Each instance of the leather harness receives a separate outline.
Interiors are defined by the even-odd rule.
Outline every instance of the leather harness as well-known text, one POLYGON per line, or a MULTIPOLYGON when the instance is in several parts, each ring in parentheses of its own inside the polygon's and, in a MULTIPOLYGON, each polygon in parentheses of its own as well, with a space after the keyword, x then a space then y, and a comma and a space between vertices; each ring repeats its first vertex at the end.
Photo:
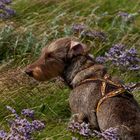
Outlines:
POLYGON ((99 110, 100 105, 107 99, 121 94, 125 93, 126 90, 122 84, 115 83, 115 82, 111 80, 109 75, 107 74, 105 74, 103 78, 97 78, 93 77, 83 80, 78 86, 87 82, 90 82, 101 81, 101 91, 102 97, 99 101, 96 108, 96 112, 100 111, 99 110), (116 87, 116 89, 107 93, 106 94, 106 90, 107 84, 112 85, 115 87, 116 87))

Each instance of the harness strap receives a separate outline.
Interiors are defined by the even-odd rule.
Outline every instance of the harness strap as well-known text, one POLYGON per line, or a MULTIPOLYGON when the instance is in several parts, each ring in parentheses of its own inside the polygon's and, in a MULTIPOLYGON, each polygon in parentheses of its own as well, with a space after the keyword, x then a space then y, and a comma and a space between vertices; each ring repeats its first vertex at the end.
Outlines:
POLYGON ((102 103, 108 98, 110 98, 121 94, 125 92, 126 90, 121 84, 115 83, 115 82, 111 80, 110 76, 108 74, 104 74, 106 75, 102 78, 94 78, 96 77, 89 78, 81 82, 78 86, 87 82, 92 82, 93 80, 93 82, 97 81, 101 81, 102 82, 101 89, 102 98, 100 99, 97 105, 96 112, 99 111, 99 108, 102 103), (106 88, 107 84, 113 85, 114 86, 118 88, 108 93, 106 93, 106 88))
POLYGON ((108 98, 110 98, 121 94, 125 92, 127 90, 122 87, 120 88, 119 88, 116 90, 112 91, 108 93, 100 99, 97 105, 96 112, 100 111, 99 110, 100 105, 108 98))
POLYGON ((106 87, 107 83, 103 81, 102 84, 101 89, 101 93, 103 97, 105 95, 106 87))
POLYGON ((122 87, 122 85, 120 84, 115 83, 112 81, 108 79, 97 78, 93 77, 94 78, 89 78, 83 81, 78 85, 76 86, 78 86, 87 82, 90 82, 95 81, 93 82, 98 81, 99 81, 107 83, 117 87, 122 87))

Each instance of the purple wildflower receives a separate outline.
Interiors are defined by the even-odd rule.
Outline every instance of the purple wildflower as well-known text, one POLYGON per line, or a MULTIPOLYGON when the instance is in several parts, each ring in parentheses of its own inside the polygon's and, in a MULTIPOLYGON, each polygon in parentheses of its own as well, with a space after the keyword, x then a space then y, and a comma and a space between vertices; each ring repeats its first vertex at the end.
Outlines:
POLYGON ((81 32, 86 29, 86 26, 83 24, 73 24, 72 26, 72 30, 77 33, 77 32, 81 32))
POLYGON ((12 2, 12 0, 0 0, 0 12, 1 10, 0 14, 0 18, 3 19, 9 18, 11 16, 15 15, 15 10, 12 9, 6 6, 12 2))
POLYGON ((97 56, 95 61, 102 64, 106 62, 106 57, 99 56, 98 58, 97 56))
POLYGON ((0 139, 5 139, 7 137, 7 133, 3 130, 0 130, 0 139))
POLYGON ((91 130, 89 128, 89 124, 88 124, 84 122, 83 123, 75 122, 74 120, 70 122, 68 128, 69 130, 75 133, 79 133, 80 135, 85 136, 87 137, 91 135, 91 130))
POLYGON ((81 128, 79 134, 84 136, 88 136, 91 135, 91 131, 89 127, 89 124, 88 124, 84 122, 81 124, 81 128))
POLYGON ((21 113, 21 114, 26 116, 27 117, 33 118, 34 116, 34 110, 28 109, 23 109, 21 113))
POLYGON ((106 34, 104 32, 98 31, 91 30, 87 31, 84 31, 80 34, 84 37, 87 37, 92 39, 96 39, 97 38, 103 41, 107 40, 106 39, 106 34))
POLYGON ((110 128, 102 132, 101 132, 94 130, 94 134, 93 132, 94 135, 93 136, 97 135, 96 136, 96 137, 101 138, 103 138, 105 140, 119 140, 119 135, 117 131, 118 131, 118 128, 114 128, 110 127, 110 128))
POLYGON ((118 12, 118 15, 122 17, 128 17, 130 15, 128 13, 124 12, 120 12, 122 11, 118 12))
POLYGON ((73 24, 72 27, 72 31, 75 33, 81 33, 79 34, 83 37, 86 37, 92 39, 96 39, 97 38, 103 41, 107 40, 106 39, 106 34, 104 32, 100 31, 92 30, 87 30, 89 29, 85 26, 87 25, 81 24, 73 24))
POLYGON ((16 132, 21 133, 21 134, 26 136, 26 134, 28 134, 32 133, 32 132, 34 129, 33 130, 32 125, 27 119, 23 118, 25 119, 18 118, 18 119, 13 120, 13 122, 11 126, 11 130, 15 131, 16 129, 16 132))
POLYGON ((138 83, 140 82, 136 83, 130 82, 132 83, 124 84, 123 86, 125 89, 131 92, 134 90, 138 90, 140 87, 140 83, 138 83))
POLYGON ((101 133, 101 136, 105 138, 103 139, 110 140, 118 140, 119 138, 119 136, 117 132, 119 130, 116 128, 110 128, 101 133))
POLYGON ((6 140, 30 140, 25 137, 19 134, 15 134, 11 133, 7 136, 6 140))
POLYGON ((111 50, 107 51, 109 52, 104 55, 110 59, 112 59, 112 55, 113 57, 117 57, 121 55, 122 53, 123 51, 124 53, 124 48, 125 46, 121 44, 116 44, 111 48, 109 49, 111 50))
MULTIPOLYGON (((38 120, 29 121, 27 118, 22 118, 19 116, 18 115, 14 109, 9 106, 7 106, 7 109, 11 111, 13 113, 11 114, 16 114, 16 115, 16 117, 10 120, 9 123, 10 127, 10 131, 7 133, 3 132, 5 131, 0 131, 0 138, 3 137, 5 137, 5 139, 12 140, 31 140, 32 138, 32 134, 33 132, 42 130, 45 126, 46 125, 42 122, 38 120)), ((31 117, 33 116, 34 112, 33 110, 28 109, 24 109, 22 112, 23 115, 29 115, 31 117)))
POLYGON ((74 137, 72 137, 72 140, 78 140, 78 138, 74 137))
POLYGON ((138 12, 134 13, 130 13, 132 14, 120 11, 119 13, 118 11, 118 16, 121 17, 122 21, 127 22, 133 22, 135 17, 139 14, 138 12))
POLYGON ((120 68, 124 70, 124 69, 133 70, 139 70, 140 68, 140 58, 138 56, 137 50, 134 48, 126 49, 126 47, 124 45, 120 44, 115 44, 115 46, 114 44, 112 48, 110 48, 110 49, 106 54, 105 52, 105 56, 101 57, 97 57, 96 60, 97 62, 102 63, 104 62, 102 61, 106 62, 110 62, 114 65, 119 67, 120 68))
POLYGON ((41 130, 45 128, 45 124, 42 122, 38 120, 34 120, 33 122, 32 120, 32 127, 36 130, 41 130))
POLYGON ((0 19, 3 19, 5 15, 1 13, 0 14, 0 19))
POLYGON ((129 71, 130 69, 132 71, 133 70, 137 71, 135 70, 140 70, 140 66, 138 65, 133 66, 129 67, 129 71))
POLYGON ((10 16, 15 14, 15 10, 8 8, 4 8, 5 12, 10 16))
POLYGON ((7 109, 13 113, 11 114, 16 114, 16 113, 15 109, 11 108, 13 107, 7 106, 6 107, 7 109))
POLYGON ((0 0, 0 9, 4 9, 5 7, 4 2, 3 4, 0 0))
MULTIPOLYGON (((90 127, 89 123, 82 122, 82 123, 77 122, 74 120, 73 120, 69 123, 68 128, 69 130, 74 133, 77 133, 85 137, 95 137, 95 136, 99 138, 102 138, 106 140, 118 140, 119 138, 119 136, 117 132, 118 130, 118 128, 112 128, 112 127, 102 132, 97 131, 95 130, 91 130, 90 127)), ((73 139, 75 140, 75 138, 73 139)))
POLYGON ((13 1, 11 0, 0 0, 0 1, 5 4, 9 4, 13 1))
POLYGON ((129 53, 132 55, 136 55, 137 53, 136 49, 135 48, 131 48, 128 50, 128 54, 129 53))

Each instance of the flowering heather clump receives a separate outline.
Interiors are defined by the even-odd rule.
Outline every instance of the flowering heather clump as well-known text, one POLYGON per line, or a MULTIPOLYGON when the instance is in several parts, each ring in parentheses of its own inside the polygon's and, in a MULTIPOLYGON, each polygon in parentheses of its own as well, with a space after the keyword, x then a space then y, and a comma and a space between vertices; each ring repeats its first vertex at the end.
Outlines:
POLYGON ((84 37, 87 37, 93 39, 98 38, 103 41, 107 40, 106 39, 106 36, 104 32, 98 31, 90 30, 88 31, 84 31, 80 34, 84 37))
POLYGON ((85 123, 86 122, 81 123, 77 122, 73 120, 73 121, 70 122, 68 128, 71 132, 78 133, 83 136, 89 137, 89 135, 90 137, 92 133, 91 132, 91 131, 89 127, 89 124, 85 123))
MULTIPOLYGON (((105 132, 100 132, 95 130, 91 130, 88 123, 83 122, 81 123, 77 122, 74 120, 72 120, 69 124, 68 128, 71 132, 79 134, 82 136, 87 137, 95 137, 95 136, 99 138, 102 138, 106 140, 119 140, 119 135, 117 133, 117 129, 119 128, 110 128, 104 131, 105 132)), ((72 140, 77 140, 77 138, 73 137, 72 136, 72 140)))
POLYGON ((26 116, 27 117, 33 118, 34 116, 34 110, 27 109, 23 109, 21 113, 21 114, 26 116))
POLYGON ((140 68, 140 57, 139 59, 137 51, 135 48, 125 49, 127 48, 123 45, 121 44, 117 44, 115 45, 111 48, 110 49, 106 54, 105 52, 105 56, 102 57, 100 56, 96 58, 96 61, 100 63, 111 62, 111 64, 112 64, 124 70, 139 70, 140 68))
POLYGON ((9 17, 14 15, 15 13, 15 11, 7 6, 10 4, 11 4, 12 0, 0 0, 0 18, 4 19, 9 18, 9 17))
POLYGON ((119 18, 120 16, 121 18, 124 22, 133 22, 135 17, 140 14, 138 12, 130 14, 131 13, 127 13, 125 12, 119 11, 118 14, 119 18))
MULTIPOLYGON (((44 123, 38 120, 34 120, 30 121, 26 118, 21 117, 17 114, 15 110, 9 106, 7 106, 7 109, 11 111, 15 116, 12 120, 9 120, 10 130, 7 134, 5 131, 1 130, 0 133, 0 138, 3 140, 32 140, 32 133, 38 131, 42 130, 45 126, 44 123)), ((29 117, 29 118, 33 119, 34 113, 34 111, 29 109, 23 109, 21 115, 22 113, 25 117, 29 117)))
POLYGON ((140 86, 140 82, 136 83, 130 82, 132 83, 128 83, 122 86, 129 92, 132 92, 134 90, 139 90, 140 86))
POLYGON ((79 34, 83 37, 86 37, 92 39, 96 39, 97 38, 103 41, 107 40, 106 39, 106 36, 104 32, 92 30, 88 30, 86 26, 87 25, 81 24, 73 24, 72 27, 72 31, 75 33, 81 33, 79 34))
POLYGON ((0 131, 0 138, 2 139, 6 139, 7 135, 7 133, 5 131, 1 130, 0 131))
POLYGON ((119 140, 119 135, 117 133, 118 128, 112 128, 112 127, 108 129, 103 132, 99 132, 95 130, 94 131, 95 134, 93 135, 95 135, 96 133, 97 137, 102 138, 106 140, 119 140))
POLYGON ((32 122, 32 126, 34 129, 35 130, 39 131, 43 129, 44 129, 45 126, 44 123, 38 120, 33 120, 32 122))
POLYGON ((82 24, 73 24, 72 27, 72 31, 75 32, 81 32, 86 29, 86 26, 82 24))
POLYGON ((16 110, 9 106, 6 106, 7 109, 13 113, 11 114, 15 114, 17 117, 16 110))
POLYGON ((105 58, 107 57, 100 56, 96 58, 96 62, 101 63, 101 64, 105 63, 107 59, 105 58))
POLYGON ((72 140, 78 140, 78 138, 74 137, 72 137, 72 140))

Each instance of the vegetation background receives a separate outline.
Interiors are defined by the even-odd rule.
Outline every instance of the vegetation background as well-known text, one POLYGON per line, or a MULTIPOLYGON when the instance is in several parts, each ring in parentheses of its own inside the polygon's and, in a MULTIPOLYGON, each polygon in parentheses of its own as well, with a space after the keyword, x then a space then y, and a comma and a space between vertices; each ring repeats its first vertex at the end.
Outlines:
MULTIPOLYGON (((23 73, 26 66, 34 61, 39 55, 41 48, 58 38, 68 36, 74 36, 79 37, 81 41, 85 42, 92 48, 91 51, 95 57, 102 55, 114 44, 122 43, 129 48, 133 47, 137 49, 139 55, 140 53, 140 0, 67 0, 14 0, 11 7, 16 11, 15 16, 9 19, 4 20, 0 20, 0 128, 4 128, 8 129, 6 124, 6 120, 9 116, 9 112, 5 109, 6 105, 12 106, 14 108, 19 112, 24 108, 34 109, 38 118, 46 121, 46 128, 41 132, 33 135, 35 140, 70 140, 73 134, 70 133, 67 129, 67 125, 70 119, 70 111, 68 102, 69 90, 59 78, 48 82, 40 83, 29 78, 23 73), (81 37, 79 33, 74 33, 71 27, 75 24, 84 24, 88 29, 103 32, 107 35, 105 42, 97 38, 91 38, 81 37), (120 14, 128 14, 126 17, 120 14)), ((121 70, 115 67, 108 67, 109 72, 113 75, 116 75, 122 79, 127 83, 134 82, 139 82, 140 72, 138 71, 121 70)), ((133 93, 140 104, 140 95, 138 92, 133 93)), ((85 139, 79 136, 77 136, 80 140, 85 139)))

